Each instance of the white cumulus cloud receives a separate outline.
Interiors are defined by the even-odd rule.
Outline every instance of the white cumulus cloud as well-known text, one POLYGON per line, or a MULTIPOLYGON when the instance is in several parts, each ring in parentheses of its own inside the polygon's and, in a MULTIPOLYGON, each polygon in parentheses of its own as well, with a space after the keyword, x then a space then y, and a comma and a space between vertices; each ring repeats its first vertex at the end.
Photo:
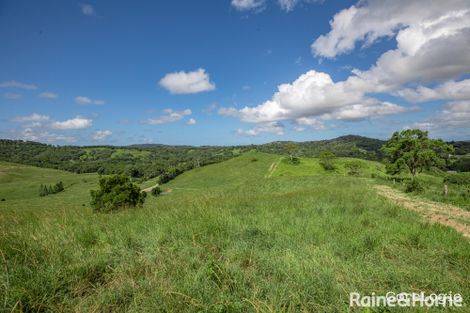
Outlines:
POLYGON ((44 98, 50 99, 54 99, 58 97, 59 96, 55 93, 51 92, 41 92, 43 93, 39 94, 39 97, 44 98))
POLYGON ((287 12, 292 11, 295 7, 298 4, 299 0, 278 0, 278 2, 282 10, 284 10, 287 12))
POLYGON ((296 123, 295 129, 298 131, 302 131, 308 128, 316 130, 321 130, 326 129, 326 127, 324 123, 316 118, 308 117, 303 117, 295 119, 295 125, 296 123))
POLYGON ((92 125, 93 120, 92 119, 84 118, 77 116, 75 118, 63 121, 56 121, 52 123, 51 122, 51 127, 55 129, 81 129, 91 127, 92 125))
POLYGON ((15 81, 7 81, 0 83, 0 88, 17 88, 27 90, 35 90, 39 88, 36 85, 32 84, 28 84, 15 81))
POLYGON ((73 143, 77 141, 77 138, 73 136, 67 136, 50 132, 45 130, 39 131, 35 129, 29 128, 24 128, 18 137, 23 140, 35 141, 48 142, 53 143, 58 142, 73 143))
POLYGON ((14 118, 13 121, 18 122, 40 122, 49 121, 50 117, 46 115, 36 114, 38 113, 34 113, 28 116, 19 116, 14 118))
POLYGON ((245 107, 238 110, 234 108, 221 108, 218 114, 237 117, 246 122, 258 123, 316 117, 328 119, 357 120, 377 116, 393 114, 405 112, 410 109, 388 102, 382 102, 373 98, 366 96, 365 92, 356 87, 344 82, 334 82, 328 74, 312 70, 298 77, 294 82, 287 84, 282 84, 278 86, 278 90, 270 99, 259 105, 254 107, 245 107))
POLYGON ((370 0, 361 2, 336 14, 331 22, 331 29, 329 33, 318 37, 312 45, 312 51, 316 56, 332 58, 340 54, 347 53, 353 50, 358 42, 362 42, 366 47, 384 37, 395 37, 397 44, 396 48, 387 51, 381 55, 374 65, 367 70, 353 70, 354 76, 349 79, 350 83, 366 86, 370 92, 387 92, 399 88, 404 84, 417 81, 424 83, 453 79, 470 72, 470 8, 467 1, 461 0, 438 1, 434 0, 424 2, 417 0, 370 0))
MULTIPOLYGON (((470 80, 461 78, 470 73, 470 8, 467 0, 451 0, 447 1, 431 0, 425 2, 418 0, 365 0, 337 13, 330 23, 330 31, 316 39, 311 46, 313 54, 318 57, 332 58, 353 51, 359 43, 364 49, 383 38, 395 38, 396 47, 385 52, 366 70, 353 69, 351 75, 343 81, 333 81, 328 74, 312 70, 301 75, 291 83, 281 84, 271 98, 258 105, 240 108, 228 107, 219 109, 219 114, 236 117, 245 122, 263 124, 284 121, 292 121, 298 131, 313 126, 320 130, 325 121, 341 120, 352 121, 419 110, 414 106, 404 106, 376 98, 374 94, 383 93, 398 96, 413 102, 422 102, 442 99, 451 101, 441 111, 442 118, 435 117, 425 123, 450 125, 450 119, 455 119, 455 125, 462 125, 462 118, 468 118, 463 112, 470 93, 470 80)), ((289 10, 301 1, 278 0, 284 10, 289 10)))
POLYGON ((159 82, 160 85, 169 91, 173 94, 191 94, 215 90, 216 87, 214 83, 210 82, 209 76, 204 69, 200 68, 195 71, 187 72, 183 71, 171 73, 166 74, 159 82))
POLYGON ((410 128, 420 128, 428 130, 432 130, 436 132, 441 132, 451 130, 451 131, 466 129, 470 129, 470 101, 451 101, 444 106, 443 109, 438 112, 433 116, 422 121, 413 124, 407 127, 410 128))
POLYGON ((461 81, 449 81, 432 88, 424 86, 419 86, 415 88, 405 88, 397 91, 395 94, 406 99, 407 100, 413 102, 420 102, 436 100, 442 99, 453 100, 470 100, 470 79, 466 79, 461 81))
POLYGON ((78 96, 74 98, 74 99, 77 104, 84 105, 104 105, 106 102, 104 100, 92 99, 88 97, 84 96, 78 96))
POLYGON ((187 125, 194 125, 198 122, 193 118, 190 118, 187 122, 187 125))
POLYGON ((264 133, 268 133, 278 135, 283 135, 284 133, 284 126, 282 123, 278 122, 269 122, 265 123, 261 123, 250 129, 246 130, 242 129, 238 129, 236 130, 236 134, 242 136, 250 136, 252 137, 257 136, 264 133))
POLYGON ((181 111, 175 111, 171 109, 167 109, 163 111, 167 114, 157 117, 158 118, 153 118, 147 119, 144 123, 152 125, 158 125, 170 123, 178 121, 182 119, 186 116, 192 115, 192 111, 190 109, 186 109, 181 111))
POLYGON ((266 0, 231 0, 231 5, 240 11, 244 11, 256 9, 262 9, 265 5, 266 0))
POLYGON ((92 139, 98 141, 103 140, 112 135, 112 132, 108 130, 99 130, 95 132, 94 132, 92 136, 92 139))
POLYGON ((95 11, 94 7, 90 4, 81 3, 80 6, 83 15, 90 16, 95 15, 95 11))

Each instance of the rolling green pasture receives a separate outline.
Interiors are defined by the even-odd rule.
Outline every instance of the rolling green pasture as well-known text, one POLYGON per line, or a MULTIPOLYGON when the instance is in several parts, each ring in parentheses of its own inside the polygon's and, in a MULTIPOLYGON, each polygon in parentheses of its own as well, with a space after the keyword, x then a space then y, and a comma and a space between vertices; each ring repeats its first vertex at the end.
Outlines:
MULTIPOLYGON (((345 158, 341 157, 334 160, 335 170, 331 171, 326 171, 321 165, 319 159, 315 158, 299 158, 299 164, 290 164, 287 157, 280 157, 275 171, 273 172, 272 177, 289 176, 313 176, 338 175, 347 176, 349 171, 347 165, 352 162, 356 162, 361 164, 358 177, 370 178, 374 177, 377 183, 392 186, 402 191, 406 190, 406 180, 395 184, 390 180, 385 179, 387 176, 384 165, 378 162, 353 158, 345 158)), ((423 198, 439 202, 447 203, 461 207, 470 211, 470 185, 448 184, 448 193, 445 197, 443 192, 445 172, 437 171, 418 174, 418 178, 424 187, 424 192, 409 194, 418 198, 423 198)), ((403 173, 399 177, 404 178, 411 179, 411 175, 403 173)), ((464 176, 469 175, 466 173, 456 173, 452 175, 464 176)))
POLYGON ((329 175, 333 174, 338 175, 348 175, 348 169, 347 165, 352 162, 356 162, 361 165, 359 176, 367 177, 371 177, 372 174, 384 174, 385 170, 384 165, 378 162, 354 158, 349 158, 343 157, 334 159, 335 170, 331 171, 327 171, 322 167, 318 158, 299 158, 300 163, 294 165, 289 163, 287 157, 282 157, 275 171, 272 176, 274 177, 281 176, 304 176, 325 175, 329 175))
MULTIPOLYGON (((108 214, 94 214, 89 206, 89 189, 96 187, 97 175, 76 175, 63 172, 2 163, 0 167, 0 192, 7 200, 0 203, 0 253, 2 268, 0 272, 0 304, 6 312, 318 312, 362 312, 348 307, 349 292, 385 294, 390 291, 460 292, 468 305, 460 312, 467 312, 470 299, 470 243, 449 227, 423 222, 416 214, 391 204, 373 191, 371 178, 336 175, 287 175, 287 169, 281 162, 271 178, 265 178, 271 165, 280 158, 275 155, 251 152, 224 162, 185 172, 162 188, 171 192, 159 197, 148 196, 144 207, 108 214), (40 183, 53 183, 62 179, 66 188, 65 192, 41 198, 33 192, 40 183)), ((442 312, 434 307, 420 312, 442 312)), ((373 172, 377 164, 369 166, 373 172)), ((316 161, 310 161, 313 170, 316 161)))
POLYGON ((69 201, 70 204, 81 202, 88 203, 89 190, 96 187, 98 178, 98 174, 74 174, 69 172, 10 163, 0 162, 0 199, 6 199, 4 205, 13 206, 17 207, 22 205, 27 206, 31 205, 42 209, 44 204, 47 205, 50 201, 59 200, 69 201), (39 198, 39 187, 41 184, 48 185, 53 185, 61 180, 67 192, 64 192, 60 195, 50 195, 45 198, 39 198), (86 197, 82 196, 86 193, 86 197))

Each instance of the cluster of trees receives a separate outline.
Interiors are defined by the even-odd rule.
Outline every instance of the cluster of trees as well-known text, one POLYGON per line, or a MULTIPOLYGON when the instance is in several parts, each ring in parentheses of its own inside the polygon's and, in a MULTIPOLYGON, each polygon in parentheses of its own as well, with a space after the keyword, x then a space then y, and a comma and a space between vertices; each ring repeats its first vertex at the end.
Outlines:
MULTIPOLYGON (((193 168, 223 161, 249 150, 256 149, 262 152, 281 154, 287 154, 292 163, 296 163, 299 156, 310 157, 319 157, 323 151, 330 151, 339 157, 354 157, 373 160, 382 160, 386 154, 381 148, 386 142, 381 140, 357 136, 344 136, 329 140, 313 141, 296 143, 288 142, 276 142, 260 145, 227 147, 207 146, 198 147, 184 146, 154 145, 138 145, 123 147, 101 146, 88 147, 68 146, 56 146, 27 141, 15 140, 0 140, 0 160, 4 161, 65 170, 77 173, 88 173, 95 172, 103 175, 120 174, 125 174, 134 179, 149 179, 159 176, 163 176, 164 180, 172 179, 184 171, 193 168)), ((447 165, 447 169, 462 171, 470 171, 470 156, 460 156, 455 163, 447 165)), ((470 152, 470 141, 451 142, 455 148, 455 154, 462 155, 470 152)))
MULTIPOLYGON (((135 207, 141 207, 145 202, 147 195, 146 191, 140 191, 139 187, 131 181, 130 177, 124 174, 118 174, 102 177, 99 181, 99 190, 90 190, 91 198, 91 204, 95 211, 98 212, 108 213, 113 211, 135 207)), ((156 197, 163 193, 160 187, 157 186, 151 189, 150 194, 156 197)))
MULTIPOLYGON (((280 141, 251 147, 260 151, 270 153, 288 155, 290 160, 294 159, 299 156, 308 157, 319 157, 325 151, 331 151, 338 157, 351 157, 377 161, 381 161, 386 157, 386 153, 381 147, 387 143, 386 141, 359 136, 348 135, 328 140, 312 141, 300 142, 296 143, 292 142, 282 142, 280 141), (291 153, 293 145, 295 148, 295 154, 291 153)), ((470 141, 459 141, 446 143, 455 147, 454 156, 454 162, 446 164, 445 168, 449 170, 464 171, 470 171, 470 141)))
POLYGON ((39 194, 41 197, 46 196, 50 194, 54 194, 64 191, 64 186, 62 182, 63 181, 60 181, 54 185, 45 185, 41 184, 39 190, 39 194))
POLYGON ((383 153, 380 149, 385 142, 381 140, 358 136, 349 135, 327 140, 301 142, 297 143, 291 142, 285 142, 279 141, 253 147, 260 151, 270 153, 288 155, 290 159, 295 157, 292 153, 292 147, 295 146, 295 156, 312 157, 319 157, 323 151, 332 151, 337 157, 353 157, 374 160, 379 160, 384 157, 383 153))
POLYGON ((95 172, 102 175, 125 174, 134 179, 147 180, 162 175, 172 178, 191 168, 215 163, 229 159, 244 151, 242 148, 236 149, 232 147, 198 147, 182 146, 148 145, 121 147, 102 146, 98 147, 56 146, 27 141, 15 140, 0 140, 0 160, 5 161, 64 170, 77 173, 88 173, 95 172))
POLYGON ((159 175, 158 180, 158 184, 164 184, 170 181, 175 178, 179 175, 186 171, 191 169, 195 167, 191 164, 185 164, 187 165, 175 166, 171 167, 159 175))
POLYGON ((96 212, 109 212, 121 209, 139 206, 142 206, 147 195, 146 192, 141 192, 139 187, 131 182, 129 176, 122 174, 118 175, 113 175, 101 178, 99 181, 99 190, 91 190, 91 204, 96 212))
POLYGON ((470 154, 469 154, 465 156, 455 156, 455 160, 454 161, 449 167, 450 171, 451 170, 462 172, 470 172, 470 154))

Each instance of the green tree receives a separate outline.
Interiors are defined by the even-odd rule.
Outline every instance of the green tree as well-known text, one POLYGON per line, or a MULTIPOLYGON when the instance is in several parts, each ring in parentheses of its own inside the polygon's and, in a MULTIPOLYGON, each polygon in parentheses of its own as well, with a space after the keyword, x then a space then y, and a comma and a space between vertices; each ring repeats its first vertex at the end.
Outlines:
POLYGON ((350 162, 349 161, 346 165, 347 170, 348 168, 348 175, 355 176, 359 176, 361 173, 363 166, 362 162, 361 162, 358 160, 354 160, 350 162))
POLYGON ((141 192, 139 187, 131 182, 129 177, 121 174, 122 175, 114 175, 101 178, 99 182, 100 190, 91 190, 91 198, 92 196, 91 204, 97 212, 98 211, 108 212, 119 209, 139 206, 143 205, 146 196, 146 192, 141 192))
POLYGON ((58 184, 57 182, 53 188, 53 193, 58 193, 64 190, 64 187, 62 181, 59 181, 58 184))
POLYGON ((294 161, 295 155, 298 149, 298 145, 293 142, 288 142, 290 143, 287 143, 285 147, 286 147, 287 152, 291 163, 295 162, 294 161))
POLYGON ((42 184, 41 183, 39 190, 39 195, 42 197, 47 195, 47 190, 46 186, 45 186, 42 184))
POLYGON ((153 188, 152 187, 151 193, 153 196, 157 196, 161 194, 162 192, 162 190, 157 186, 153 188))
POLYGON ((397 174, 403 170, 407 170, 411 174, 413 178, 425 169, 429 169, 432 167, 439 167, 441 168, 449 163, 450 157, 454 152, 454 148, 440 139, 429 139, 428 132, 417 129, 412 129, 399 132, 395 132, 382 149, 386 156, 388 162, 387 167, 387 171, 391 174, 397 174))
POLYGON ((326 150, 324 151, 322 151, 319 156, 321 166, 325 169, 325 170, 330 171, 335 169, 334 161, 336 157, 334 153, 332 151, 326 150))

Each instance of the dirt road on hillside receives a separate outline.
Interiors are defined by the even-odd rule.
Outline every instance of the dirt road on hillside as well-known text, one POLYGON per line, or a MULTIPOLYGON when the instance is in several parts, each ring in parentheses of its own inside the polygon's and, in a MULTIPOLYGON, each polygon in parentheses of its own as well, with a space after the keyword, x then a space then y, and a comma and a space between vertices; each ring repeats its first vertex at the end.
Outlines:
POLYGON ((147 188, 140 190, 143 192, 151 192, 152 189, 159 186, 158 182, 157 184, 147 188))
POLYGON ((282 157, 279 158, 279 159, 272 163, 269 169, 268 168, 268 172, 265 176, 265 178, 270 178, 277 168, 277 167, 282 159, 282 157))
POLYGON ((409 197, 400 191, 384 185, 376 185, 375 188, 379 194, 389 199, 393 202, 410 210, 417 212, 427 220, 434 223, 439 223, 453 228, 465 237, 470 240, 470 211, 465 211, 464 209, 448 204, 440 203, 427 200, 415 199, 409 197))

